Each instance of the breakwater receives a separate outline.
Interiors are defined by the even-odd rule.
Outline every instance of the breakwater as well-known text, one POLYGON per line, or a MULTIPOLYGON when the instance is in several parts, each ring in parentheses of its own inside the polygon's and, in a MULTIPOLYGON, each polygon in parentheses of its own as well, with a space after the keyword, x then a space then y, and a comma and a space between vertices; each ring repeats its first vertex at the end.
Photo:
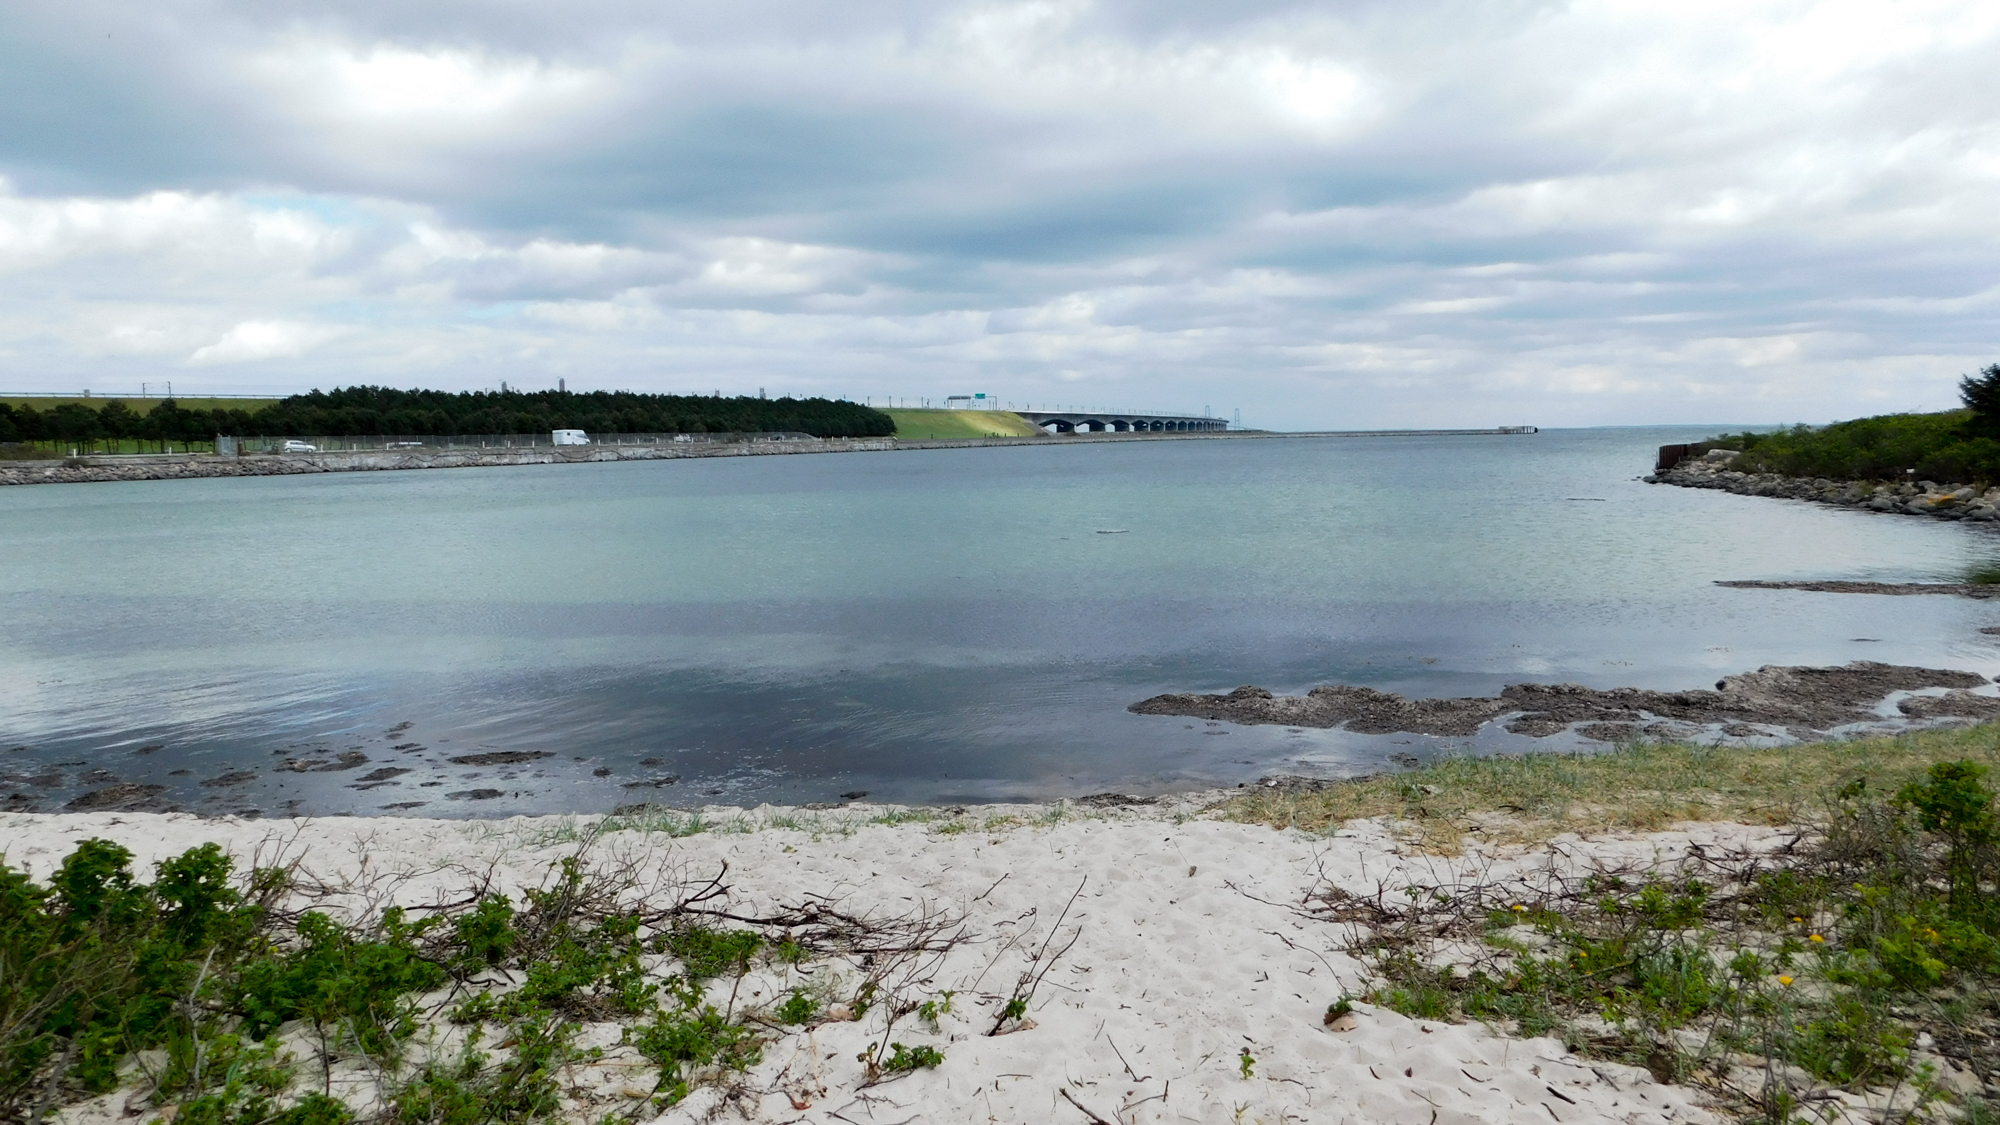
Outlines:
POLYGON ((1730 467, 1738 455, 1726 450, 1714 450, 1700 457, 1686 459, 1644 478, 1646 482, 1724 491, 1741 495, 1782 498, 1883 512, 1951 520, 2000 521, 2000 487, 1984 490, 1929 481, 1839 481, 1826 478, 1802 478, 1737 471, 1730 467))
POLYGON ((886 438, 846 438, 616 445, 528 446, 505 448, 403 448, 240 455, 190 454, 99 455, 45 460, 0 461, 0 485, 15 485, 231 477, 277 476, 358 471, 385 471, 648 460, 854 452, 883 452, 1004 446, 1096 443, 1390 436, 1491 435, 1534 433, 1533 426, 1483 430, 1439 431, 1367 431, 1290 433, 1263 431, 1193 432, 1098 432, 1040 436, 918 440, 886 438))
POLYGON ((397 449, 258 454, 238 456, 203 454, 89 456, 59 460, 0 462, 0 485, 293 475, 359 471, 387 471, 719 457, 886 451, 1130 440, 1171 440, 1221 435, 1178 435, 1105 434, 1070 437, 939 440, 912 441, 880 438, 634 445, 601 445, 494 448, 397 449))

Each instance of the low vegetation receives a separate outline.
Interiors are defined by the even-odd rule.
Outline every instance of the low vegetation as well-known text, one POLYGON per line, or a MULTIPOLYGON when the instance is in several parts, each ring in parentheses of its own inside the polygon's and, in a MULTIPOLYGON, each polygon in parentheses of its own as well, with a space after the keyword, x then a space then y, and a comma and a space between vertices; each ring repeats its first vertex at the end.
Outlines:
POLYGON ((1652 831, 1682 821, 1721 821, 1784 826, 1811 818, 1823 793, 1800 779, 1840 778, 1865 781, 1872 791, 1891 791, 1918 778, 1937 761, 1965 759, 2000 771, 2000 725, 1912 732, 1894 736, 1757 748, 1707 746, 1685 743, 1635 743, 1612 751, 1447 758, 1416 769, 1321 785, 1286 785, 1248 789, 1219 807, 1219 814, 1230 819, 1323 832, 1357 817, 1392 817, 1407 823, 1434 850, 1453 852, 1469 834, 1497 841, 1544 840, 1560 833, 1623 830, 1652 831))
POLYGON ((919 1012, 936 1033, 937 999, 918 1001, 913 983, 962 937, 951 917, 858 918, 819 902, 750 919, 727 914, 720 879, 692 885, 642 881, 634 868, 595 872, 574 856, 555 865, 544 885, 510 897, 483 885, 424 911, 344 909, 350 896, 298 879, 296 869, 259 868, 242 875, 213 843, 160 863, 151 882, 140 880, 123 846, 85 840, 43 884, 0 863, 0 1122, 38 1123, 53 1109, 128 1088, 123 1113, 206 1125, 484 1125, 554 1119, 624 1122, 652 1116, 704 1085, 727 1085, 758 1061, 772 1039, 877 1008, 884 1042, 875 1081, 940 1064, 937 1046, 889 1040, 919 1012), (858 975, 841 972, 836 958, 854 961, 858 975))
POLYGON ((1699 854, 1675 870, 1543 868, 1532 876, 1413 886, 1367 898, 1329 891, 1316 913, 1352 927, 1349 948, 1372 964, 1375 980, 1360 998, 1424 1020, 1484 1020, 1514 1034, 1558 1037, 1573 1051, 1650 1068, 1657 1079, 1702 1085, 1746 1119, 1779 1123, 1846 1120, 1994 1119, 1997 1110, 1980 1096, 2000 1047, 2000 828, 1984 765, 1957 761, 1935 763, 1917 780, 1884 794, 1857 777, 1837 789, 1815 829, 1786 853, 1699 854))
MULTIPOLYGON (((1981 1098, 1981 1081, 2000 1084, 2000 801, 1990 784, 2000 771, 2000 727, 1978 727, 1764 749, 1636 744, 1597 754, 1452 759, 1406 772, 1325 786, 1281 786, 1238 795, 1219 810, 1232 819, 1326 832, 1355 817, 1392 817, 1421 848, 1456 854, 1468 839, 1543 840, 1565 831, 1654 830, 1678 821, 1724 820, 1787 826, 1797 834, 1790 847, 1723 856, 1712 849, 1673 869, 1550 866, 1529 877, 1448 877, 1360 897, 1328 886, 1309 912, 1348 927, 1347 947, 1374 970, 1368 989, 1354 997, 1422 1019, 1486 1021, 1511 1034, 1559 1037, 1574 1051, 1649 1068, 1660 1080, 1699 1083, 1744 1119, 1780 1123, 1855 1120, 2000 1122, 2000 1107, 1981 1098)), ((1331 1023, 1351 1009, 1345 1000, 1327 1013, 1331 1023)))
POLYGON ((2000 483, 2000 363, 1962 380, 1961 395, 1965 409, 1937 413, 1893 414, 1815 427, 1799 426, 1774 432, 1722 435, 1702 443, 1699 450, 1730 449, 1742 451, 1731 467, 1745 472, 1767 472, 1793 477, 1859 481, 1920 479, 1941 482, 1986 485, 2000 483))

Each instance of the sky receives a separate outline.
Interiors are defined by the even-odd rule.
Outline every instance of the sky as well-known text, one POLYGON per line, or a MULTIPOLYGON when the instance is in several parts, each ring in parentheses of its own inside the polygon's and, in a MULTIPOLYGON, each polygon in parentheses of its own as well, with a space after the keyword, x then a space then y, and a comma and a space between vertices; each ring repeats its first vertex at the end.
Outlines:
POLYGON ((1955 405, 1958 377, 2000 359, 2000 7, 1991 1, 1479 0, 1028 2, 530 0, 16 0, 0 47, 0 391, 262 393, 357 384, 791 394, 917 401, 980 391, 1013 404, 1212 412, 1264 428, 1806 422, 1955 405))

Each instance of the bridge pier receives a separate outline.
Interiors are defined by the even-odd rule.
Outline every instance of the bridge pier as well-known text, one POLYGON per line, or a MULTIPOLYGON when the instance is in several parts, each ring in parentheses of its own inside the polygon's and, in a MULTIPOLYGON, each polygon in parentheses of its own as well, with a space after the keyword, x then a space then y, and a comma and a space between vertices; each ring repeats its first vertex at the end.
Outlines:
POLYGON ((1092 413, 1063 411, 1041 411, 1025 410, 1015 412, 1045 432, 1057 434, 1084 433, 1161 433, 1220 432, 1228 429, 1227 423, 1220 419, 1185 415, 1092 413))

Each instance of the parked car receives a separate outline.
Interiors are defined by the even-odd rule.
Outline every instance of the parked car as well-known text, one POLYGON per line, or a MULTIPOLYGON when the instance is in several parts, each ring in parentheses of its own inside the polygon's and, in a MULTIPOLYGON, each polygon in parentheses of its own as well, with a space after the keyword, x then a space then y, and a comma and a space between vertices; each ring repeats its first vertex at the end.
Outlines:
POLYGON ((585 431, 578 429, 554 429, 552 433, 552 443, 557 446, 580 445, 590 444, 589 440, 585 431))
POLYGON ((318 452, 317 447, 304 441, 293 439, 288 439, 283 442, 280 452, 289 453, 303 453, 318 452))

